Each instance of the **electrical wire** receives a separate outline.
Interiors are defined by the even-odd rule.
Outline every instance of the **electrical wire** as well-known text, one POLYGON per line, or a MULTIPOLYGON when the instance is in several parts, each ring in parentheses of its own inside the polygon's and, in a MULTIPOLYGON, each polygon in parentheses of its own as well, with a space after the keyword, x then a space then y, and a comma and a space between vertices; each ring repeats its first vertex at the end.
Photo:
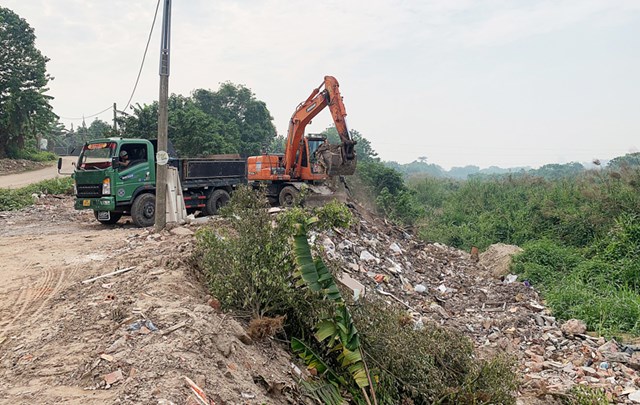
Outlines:
POLYGON ((97 113, 91 115, 79 117, 67 117, 59 116, 59 118, 70 120, 76 120, 90 118, 94 117, 103 113, 107 111, 113 107, 111 105, 103 110, 97 113))
MULTIPOLYGON (((133 89, 129 99, 123 110, 124 111, 130 104, 133 98, 139 82, 146 58, 149 46, 157 18, 159 8, 161 0, 158 0, 157 2, 151 27, 140 67, 133 89)), ((77 120, 81 119, 92 118, 101 114, 107 111, 113 107, 111 105, 103 110, 97 113, 91 115, 79 117, 67 117, 59 116, 59 118, 70 120, 77 120)))
POLYGON ((157 17, 160 4, 160 0, 158 0, 155 11, 153 20, 147 42, 143 56, 138 74, 132 91, 131 95, 124 108, 123 111, 129 106, 133 98, 139 82, 146 58, 149 46, 151 40, 157 17))

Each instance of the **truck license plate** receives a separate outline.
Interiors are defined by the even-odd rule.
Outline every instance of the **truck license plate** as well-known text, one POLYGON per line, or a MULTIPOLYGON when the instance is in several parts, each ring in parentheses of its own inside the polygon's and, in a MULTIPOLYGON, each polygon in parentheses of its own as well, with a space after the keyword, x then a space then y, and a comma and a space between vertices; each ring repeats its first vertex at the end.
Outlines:
POLYGON ((90 200, 85 199, 82 204, 84 204, 82 205, 86 207, 90 206, 90 200))
POLYGON ((98 214, 98 220, 103 220, 107 221, 110 220, 110 212, 108 211, 99 211, 98 214))

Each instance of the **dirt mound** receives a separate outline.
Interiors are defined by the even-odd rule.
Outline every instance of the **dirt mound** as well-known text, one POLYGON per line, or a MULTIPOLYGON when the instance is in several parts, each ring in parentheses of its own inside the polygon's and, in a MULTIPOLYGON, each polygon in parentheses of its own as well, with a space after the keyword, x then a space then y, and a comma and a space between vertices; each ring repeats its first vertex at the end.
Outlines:
POLYGON ((192 393, 185 385, 185 376, 194 381, 218 404, 262 403, 275 404, 298 403, 290 357, 284 346, 272 340, 254 344, 233 315, 219 313, 211 306, 203 282, 196 277, 188 260, 191 256, 194 228, 184 227, 182 232, 164 232, 157 234, 134 228, 128 222, 109 228, 98 224, 90 213, 73 211, 70 198, 45 197, 38 205, 18 212, 0 213, 0 256, 3 263, 0 293, 0 403, 44 403, 97 404, 184 403, 192 393), (132 268, 126 272, 85 283, 81 281, 117 270, 132 268))
POLYGON ((499 278, 510 273, 510 266, 512 262, 512 256, 523 251, 520 247, 513 245, 508 245, 501 243, 495 244, 488 247, 486 251, 480 254, 479 258, 480 264, 486 267, 494 277, 499 278))

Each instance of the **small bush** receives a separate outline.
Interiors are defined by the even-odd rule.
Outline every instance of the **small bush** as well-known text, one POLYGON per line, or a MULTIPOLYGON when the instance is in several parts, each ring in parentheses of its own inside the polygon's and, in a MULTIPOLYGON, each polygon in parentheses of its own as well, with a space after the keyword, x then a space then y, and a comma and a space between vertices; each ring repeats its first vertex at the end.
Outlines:
POLYGON ((605 395, 604 390, 597 388, 589 387, 581 385, 575 385, 569 392, 568 394, 562 397, 562 401, 563 405, 606 405, 610 403, 605 395))
POLYGON ((268 204, 264 193, 255 191, 248 187, 242 187, 234 192, 228 205, 221 210, 221 215, 228 220, 228 227, 202 228, 197 233, 199 258, 206 274, 211 292, 221 303, 224 308, 244 311, 254 317, 287 315, 287 325, 297 331, 305 325, 312 325, 316 308, 312 307, 314 300, 305 292, 295 287, 292 281, 294 265, 289 239, 294 233, 295 225, 315 214, 320 219, 315 224, 317 230, 343 226, 351 222, 351 214, 344 204, 330 203, 313 211, 307 211, 299 207, 288 209, 277 216, 272 216, 267 212, 268 204))
POLYGON ((223 308, 248 311, 253 317, 284 314, 300 300, 290 282, 293 263, 287 241, 289 234, 280 227, 272 225, 273 218, 267 212, 267 202, 265 196, 257 196, 249 187, 236 189, 229 204, 221 210, 221 214, 229 220, 229 228, 201 228, 197 234, 198 244, 210 289, 214 296, 220 300, 223 308))

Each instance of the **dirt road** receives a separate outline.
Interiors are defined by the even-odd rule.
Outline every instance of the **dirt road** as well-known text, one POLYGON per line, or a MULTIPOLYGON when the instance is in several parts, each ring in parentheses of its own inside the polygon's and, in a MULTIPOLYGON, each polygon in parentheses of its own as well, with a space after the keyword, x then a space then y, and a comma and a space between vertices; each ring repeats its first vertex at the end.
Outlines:
MULTIPOLYGON (((44 180, 59 177, 56 164, 50 165, 52 166, 41 169, 14 174, 4 175, 0 176, 0 188, 17 188, 24 187, 30 184, 44 180)), ((69 173, 71 172, 72 168, 71 163, 76 161, 78 157, 68 156, 63 158, 63 171, 69 173)))
POLYGON ((296 403, 281 390, 293 385, 288 354, 276 345, 246 344, 244 328, 231 318, 216 312, 207 302, 207 292, 190 266, 193 231, 183 226, 181 234, 157 233, 135 228, 126 220, 115 226, 104 226, 95 221, 91 211, 73 211, 71 197, 46 196, 37 205, 20 211, 0 212, 0 404, 97 404, 184 403, 190 393, 184 385, 184 376, 191 378, 210 394, 217 403, 258 403, 279 404, 296 403), (89 283, 80 281, 127 267, 136 267, 130 272, 89 283), (116 380, 107 382, 106 375, 116 373, 116 380), (166 331, 177 325, 176 331, 166 331))

